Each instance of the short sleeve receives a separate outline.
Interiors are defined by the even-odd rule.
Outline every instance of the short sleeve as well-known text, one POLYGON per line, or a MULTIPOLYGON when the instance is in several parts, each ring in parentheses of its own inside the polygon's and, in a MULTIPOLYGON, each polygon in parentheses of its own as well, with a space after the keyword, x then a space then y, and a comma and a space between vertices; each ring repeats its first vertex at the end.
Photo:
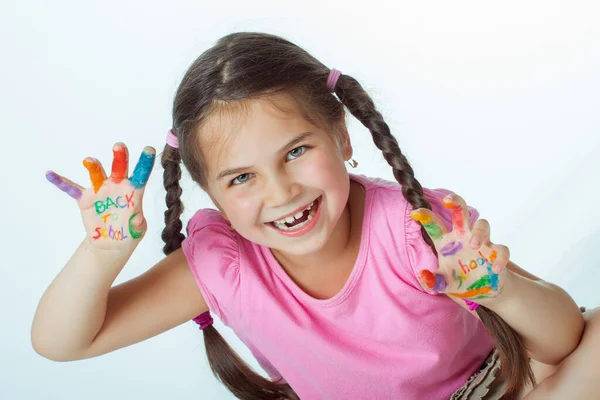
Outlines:
MULTIPOLYGON (((419 271, 426 269, 433 271, 437 270, 438 266, 437 259, 428 244, 424 241, 421 230, 421 224, 411 218, 410 213, 413 209, 409 202, 407 208, 405 215, 405 227, 407 255, 417 283, 418 285, 418 275, 419 271)), ((431 206, 434 213, 438 215, 448 230, 452 230, 452 221, 451 210, 445 208, 442 203, 442 199, 453 192, 445 189, 424 189, 424 194, 431 206)), ((469 206, 469 216, 471 227, 479 217, 479 213, 476 209, 469 206)), ((419 283, 419 288, 430 294, 438 294, 437 292, 424 290, 419 283)))
POLYGON ((239 311, 240 273, 239 268, 240 262, 239 247, 236 233, 218 211, 213 209, 201 209, 190 220, 187 225, 187 236, 182 243, 182 249, 187 260, 191 271, 197 283, 210 310, 215 313, 224 324, 229 326, 230 319, 239 311))

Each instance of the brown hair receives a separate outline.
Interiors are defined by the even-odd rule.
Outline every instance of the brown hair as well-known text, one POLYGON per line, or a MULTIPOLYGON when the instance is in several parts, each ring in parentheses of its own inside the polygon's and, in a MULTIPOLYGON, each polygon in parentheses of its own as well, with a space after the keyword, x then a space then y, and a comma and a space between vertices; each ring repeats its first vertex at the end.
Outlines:
MULTIPOLYGON (((196 60, 187 71, 176 93, 173 109, 173 129, 179 141, 180 148, 165 147, 162 157, 166 195, 165 229, 162 234, 165 245, 163 250, 166 255, 180 247, 183 240, 181 216, 183 209, 179 181, 181 176, 180 161, 184 163, 194 181, 202 187, 207 187, 203 158, 197 143, 198 132, 212 114, 257 98, 265 98, 276 93, 283 93, 291 96, 297 102, 305 117, 334 132, 343 118, 343 106, 370 131, 374 142, 393 169, 393 174, 402 188, 403 195, 413 208, 431 208, 423 193, 423 189, 385 121, 369 96, 355 79, 347 75, 341 75, 334 90, 338 98, 328 91, 326 84, 330 69, 299 47, 281 37, 262 33, 241 32, 226 35, 196 60)), ((227 344, 212 325, 204 330, 206 350, 210 365, 214 373, 239 399, 299 399, 291 387, 283 381, 273 382, 254 372, 227 344)), ((506 398, 513 398, 525 383, 534 381, 524 343, 520 336, 497 315, 481 305, 476 311, 500 350, 503 376, 509 383, 506 398)), ((437 256, 434 246, 426 231, 422 228, 423 239, 437 256)))

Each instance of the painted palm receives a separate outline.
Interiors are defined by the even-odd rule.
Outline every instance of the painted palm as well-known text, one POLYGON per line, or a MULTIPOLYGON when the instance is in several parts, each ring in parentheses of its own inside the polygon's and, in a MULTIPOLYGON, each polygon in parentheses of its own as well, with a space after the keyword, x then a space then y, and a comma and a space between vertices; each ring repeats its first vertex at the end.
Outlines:
POLYGON ((432 270, 424 269, 419 271, 419 280, 424 288, 438 292, 452 295, 467 300, 475 300, 495 297, 502 292, 504 266, 494 264, 498 252, 489 246, 489 241, 476 250, 470 247, 471 228, 469 224, 468 209, 464 201, 458 196, 454 195, 443 198, 443 205, 451 210, 453 226, 452 231, 448 232, 445 226, 438 216, 430 210, 422 209, 416 210, 411 213, 411 217, 421 223, 433 241, 438 254, 439 265, 432 270))
POLYGON ((142 210, 142 200, 146 185, 153 167, 155 159, 155 150, 151 147, 145 147, 141 155, 132 175, 128 177, 128 154, 127 147, 121 143, 116 143, 113 148, 113 159, 111 175, 107 177, 102 165, 97 159, 87 158, 82 162, 89 173, 92 185, 90 188, 85 188, 49 170, 46 174, 47 179, 60 189, 76 200, 81 211, 84 224, 88 238, 97 248, 110 249, 119 246, 135 245, 144 235, 146 228, 146 223, 142 210))

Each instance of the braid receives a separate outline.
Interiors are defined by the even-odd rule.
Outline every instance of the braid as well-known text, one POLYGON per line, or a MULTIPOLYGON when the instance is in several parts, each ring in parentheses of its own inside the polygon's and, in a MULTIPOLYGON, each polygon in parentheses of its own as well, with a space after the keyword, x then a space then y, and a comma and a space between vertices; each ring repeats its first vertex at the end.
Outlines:
MULTIPOLYGON (((423 208, 431 210, 431 206, 424 196, 423 189, 421 185, 414 176, 414 172, 407 159, 401 151, 396 138, 392 135, 388 126, 370 98, 357 81, 347 75, 343 75, 336 88, 336 93, 342 102, 355 117, 370 131, 375 144, 382 152, 384 159, 392 166, 395 179, 401 184, 403 196, 412 205, 414 209, 423 208), (347 95, 359 92, 359 95, 347 95)), ((437 252, 430 237, 421 225, 423 238, 437 257, 437 252)))
MULTIPOLYGON (((404 198, 412 205, 413 209, 424 208, 431 210, 431 206, 424 196, 423 189, 421 185, 414 176, 414 172, 408 161, 401 151, 396 140, 369 96, 355 79, 343 74, 338 81, 335 92, 339 99, 348 109, 371 133, 375 145, 381 150, 386 161, 392 166, 394 177, 401 186, 404 198)), ((500 354, 502 377, 508 381, 507 391, 503 398, 508 399, 516 398, 522 387, 528 383, 535 384, 535 379, 529 361, 528 354, 521 336, 494 312, 485 307, 481 306, 476 310, 479 317, 493 339, 500 354)), ((437 253, 433 242, 421 224, 421 230, 423 238, 437 257, 437 253)))
POLYGON ((160 162, 164 168, 163 179, 163 184, 166 191, 166 201, 167 209, 164 214, 165 218, 165 226, 161 236, 164 242, 163 251, 166 256, 180 247, 185 237, 181 231, 183 225, 180 218, 184 208, 181 199, 182 189, 179 183, 181 178, 180 155, 178 149, 166 145, 160 162))

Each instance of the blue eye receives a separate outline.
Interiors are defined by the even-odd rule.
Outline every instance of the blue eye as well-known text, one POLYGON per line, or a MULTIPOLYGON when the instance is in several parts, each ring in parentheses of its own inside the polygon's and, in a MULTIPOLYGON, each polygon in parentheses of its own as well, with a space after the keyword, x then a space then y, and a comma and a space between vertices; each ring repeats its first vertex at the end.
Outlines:
POLYGON ((247 177, 251 174, 248 173, 246 173, 238 176, 230 182, 234 185, 237 185, 243 183, 249 179, 239 179, 243 177, 247 177), (236 181, 236 180, 240 183, 235 183, 236 181))
POLYGON ((299 146, 299 147, 292 149, 289 153, 288 151, 288 155, 292 155, 295 159, 296 158, 303 154, 306 150, 307 146, 299 146))

